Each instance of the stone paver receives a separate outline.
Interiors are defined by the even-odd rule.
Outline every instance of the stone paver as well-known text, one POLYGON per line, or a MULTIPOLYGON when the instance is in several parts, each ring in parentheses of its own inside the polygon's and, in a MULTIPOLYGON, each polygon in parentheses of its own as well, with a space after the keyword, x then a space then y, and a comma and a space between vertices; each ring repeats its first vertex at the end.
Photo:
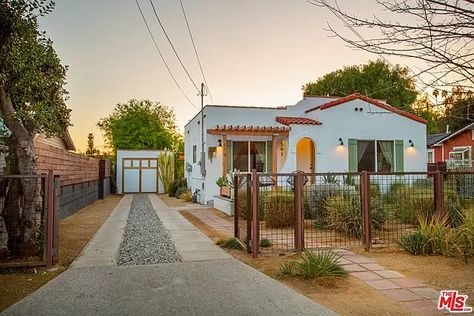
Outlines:
POLYGON ((403 302, 402 304, 409 309, 410 309, 416 313, 416 315, 430 315, 442 314, 442 312, 438 310, 436 305, 432 302, 424 300, 419 301, 403 302))
POLYGON ((383 277, 388 279, 395 278, 401 278, 405 276, 395 271, 389 270, 379 270, 374 272, 376 273, 383 277))
POLYGON ((360 263, 358 264, 365 263, 375 263, 373 260, 364 256, 358 255, 344 255, 343 253, 343 258, 347 259, 355 263, 360 263))
POLYGON ((426 287, 421 287, 417 288, 410 288, 411 291, 421 296, 426 299, 430 300, 433 299, 437 299, 439 296, 439 292, 433 289, 426 287))
POLYGON ((357 272, 366 271, 366 269, 357 264, 348 264, 343 266, 344 270, 348 271, 349 272, 357 272))
POLYGON ((380 280, 374 280, 364 281, 368 284, 378 290, 382 290, 395 289, 401 288, 400 286, 388 280, 382 279, 380 280))
POLYGON ((399 302, 408 301, 412 301, 420 300, 424 299, 420 296, 415 294, 409 290, 405 289, 391 289, 389 290, 383 290, 382 292, 393 299, 399 302))
POLYGON ((362 272, 352 272, 349 274, 363 281, 376 280, 381 280, 382 278, 382 277, 373 272, 369 271, 366 271, 362 272))
POLYGON ((401 286, 402 287, 407 288, 423 287, 427 286, 425 285, 421 282, 418 280, 414 278, 404 277, 400 278, 394 278, 389 280, 401 286))
POLYGON ((365 268, 372 271, 384 270, 384 266, 383 268, 381 265, 374 263, 361 263, 360 265, 365 268))

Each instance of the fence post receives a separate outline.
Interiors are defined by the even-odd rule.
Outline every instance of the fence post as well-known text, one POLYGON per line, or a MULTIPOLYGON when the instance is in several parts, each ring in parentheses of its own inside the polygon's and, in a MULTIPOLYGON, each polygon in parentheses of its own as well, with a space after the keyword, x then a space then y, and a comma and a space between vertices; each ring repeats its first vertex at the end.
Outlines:
POLYGON ((98 184, 98 199, 104 199, 105 195, 104 193, 105 189, 104 185, 105 173, 105 159, 101 159, 100 161, 99 159, 99 165, 98 184))
POLYGON ((252 195, 251 178, 251 174, 247 174, 246 177, 246 181, 247 191, 246 200, 247 204, 246 209, 247 213, 246 217, 247 229, 247 239, 246 237, 247 245, 247 252, 251 254, 252 250, 250 242, 252 238, 252 207, 252 195))
POLYGON ((304 248, 303 226, 303 216, 302 212, 303 208, 302 205, 303 201, 302 194, 303 196, 302 183, 302 172, 297 172, 294 176, 294 185, 295 183, 294 192, 294 200, 295 206, 294 204, 295 227, 294 238, 295 250, 299 252, 304 248))
POLYGON ((46 236, 47 240, 46 245, 46 264, 48 268, 51 268, 53 264, 53 243, 54 221, 54 177, 53 170, 48 170, 47 187, 47 207, 46 230, 46 236))
POLYGON ((256 169, 252 169, 252 189, 253 193, 252 198, 252 257, 255 258, 258 256, 259 246, 259 231, 258 196, 259 182, 257 173, 256 169))
POLYGON ((371 246, 371 225, 370 202, 370 180, 369 175, 367 171, 363 171, 360 178, 361 200, 362 211, 363 221, 363 233, 364 239, 365 251, 369 251, 371 246))
POLYGON ((438 171, 435 172, 434 179, 434 186, 435 204, 435 208, 436 214, 440 215, 444 214, 444 172, 438 170, 438 171))
POLYGON ((238 217, 239 217, 238 211, 239 207, 238 201, 239 189, 239 177, 235 175, 233 180, 234 194, 234 237, 238 239, 240 238, 239 223, 238 217))
POLYGON ((55 174, 54 179, 54 222, 53 245, 53 252, 52 250, 53 258, 53 263, 56 263, 58 261, 59 253, 59 219, 60 197, 61 190, 60 183, 60 176, 55 174))

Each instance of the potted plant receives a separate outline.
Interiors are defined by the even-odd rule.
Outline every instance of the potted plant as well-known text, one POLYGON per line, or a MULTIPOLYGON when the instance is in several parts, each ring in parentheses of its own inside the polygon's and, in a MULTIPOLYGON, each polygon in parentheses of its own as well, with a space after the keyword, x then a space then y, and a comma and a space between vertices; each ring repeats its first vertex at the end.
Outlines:
POLYGON ((220 187, 220 194, 221 196, 230 198, 231 196, 231 187, 229 186, 229 182, 227 178, 228 177, 222 176, 216 180, 216 184, 220 187))

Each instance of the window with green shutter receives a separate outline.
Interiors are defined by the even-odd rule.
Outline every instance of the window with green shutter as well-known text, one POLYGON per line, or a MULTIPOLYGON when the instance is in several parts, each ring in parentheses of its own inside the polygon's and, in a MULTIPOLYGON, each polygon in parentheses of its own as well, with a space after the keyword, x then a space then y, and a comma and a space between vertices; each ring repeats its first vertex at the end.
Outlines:
POLYGON ((229 173, 233 171, 233 153, 232 142, 231 140, 227 140, 226 143, 226 149, 227 167, 227 174, 231 174, 229 173))
POLYGON ((395 171, 398 172, 404 172, 404 144, 403 140, 395 140, 395 171))
POLYGON ((349 172, 357 172, 358 170, 358 157, 357 144, 357 140, 355 139, 349 139, 348 142, 348 152, 349 168, 349 172))
POLYGON ((266 144, 266 172, 271 173, 272 171, 272 162, 273 164, 272 157, 273 159, 272 154, 273 151, 272 144, 273 146, 272 141, 267 141, 266 144))

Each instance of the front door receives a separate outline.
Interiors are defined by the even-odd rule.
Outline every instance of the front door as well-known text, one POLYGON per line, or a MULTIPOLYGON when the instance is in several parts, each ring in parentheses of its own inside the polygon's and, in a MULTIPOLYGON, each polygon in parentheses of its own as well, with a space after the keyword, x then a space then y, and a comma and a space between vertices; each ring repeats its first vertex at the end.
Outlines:
POLYGON ((314 173, 315 167, 315 148, 314 144, 312 140, 308 138, 303 138, 298 141, 296 148, 296 156, 297 160, 296 169, 302 171, 306 173, 314 173))

